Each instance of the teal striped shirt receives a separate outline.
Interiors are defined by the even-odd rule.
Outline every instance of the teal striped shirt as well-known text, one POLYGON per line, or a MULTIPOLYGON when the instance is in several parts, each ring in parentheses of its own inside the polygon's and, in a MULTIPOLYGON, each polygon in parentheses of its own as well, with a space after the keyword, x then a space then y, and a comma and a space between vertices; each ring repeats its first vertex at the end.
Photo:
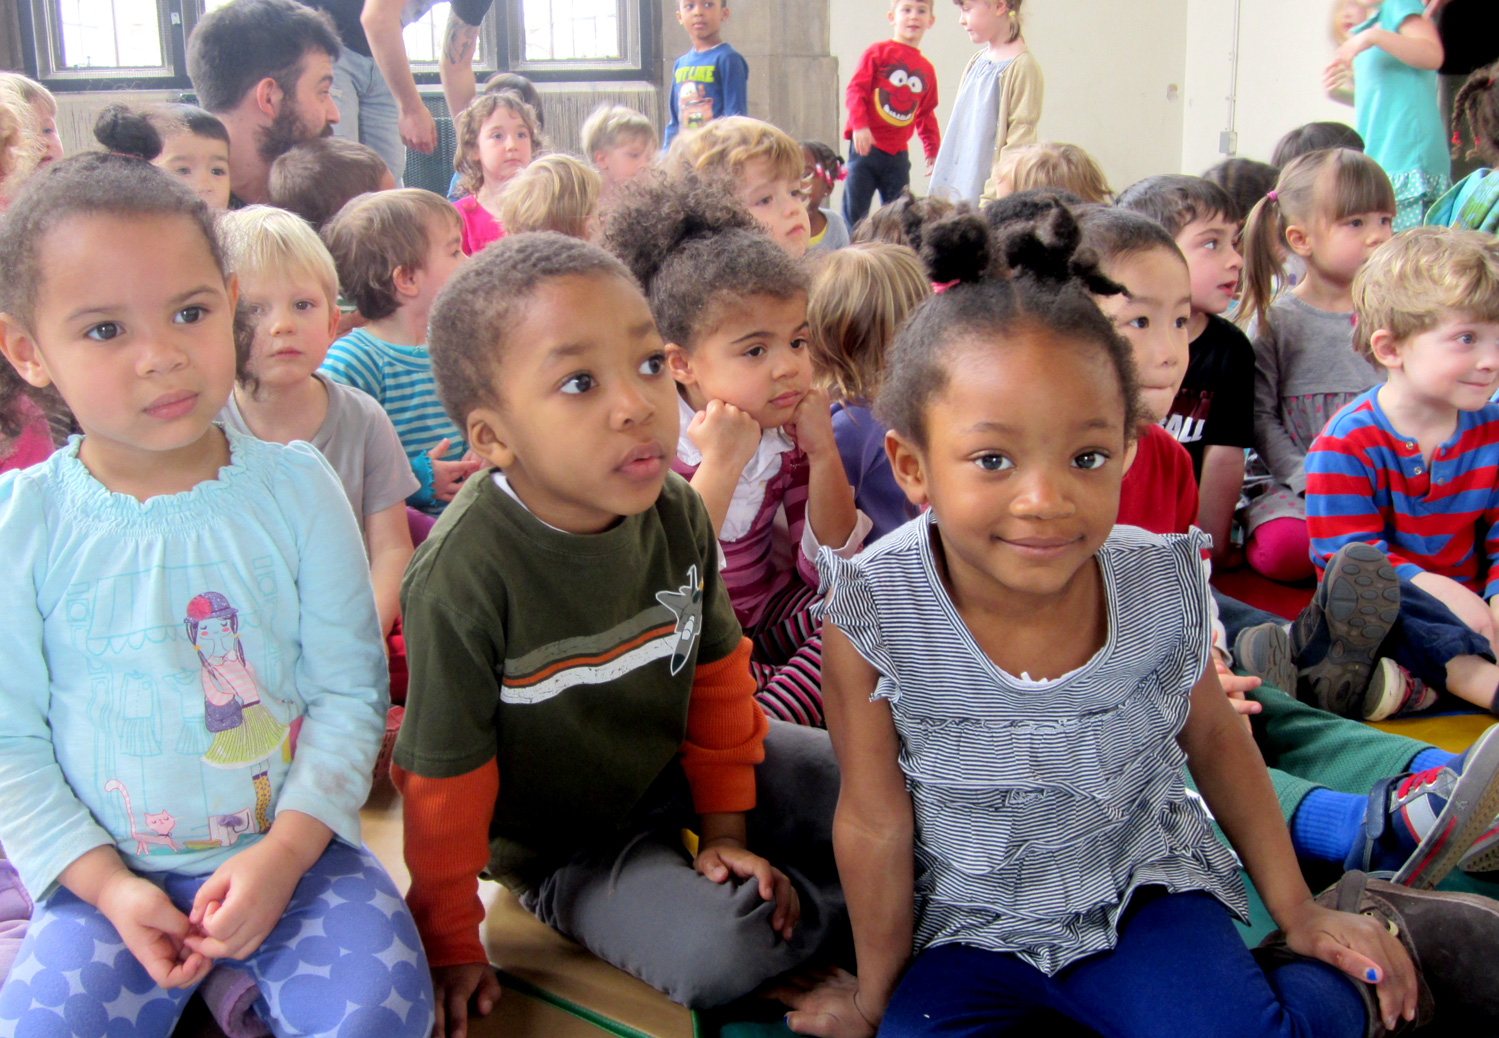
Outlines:
POLYGON ((426 453, 445 437, 451 444, 442 461, 457 461, 469 450, 463 434, 448 417, 438 397, 431 369, 430 357, 425 346, 409 347, 392 344, 376 338, 362 329, 356 329, 332 344, 321 369, 336 381, 362 390, 378 400, 391 420, 422 487, 407 500, 410 505, 436 515, 444 505, 433 496, 431 463, 426 453))

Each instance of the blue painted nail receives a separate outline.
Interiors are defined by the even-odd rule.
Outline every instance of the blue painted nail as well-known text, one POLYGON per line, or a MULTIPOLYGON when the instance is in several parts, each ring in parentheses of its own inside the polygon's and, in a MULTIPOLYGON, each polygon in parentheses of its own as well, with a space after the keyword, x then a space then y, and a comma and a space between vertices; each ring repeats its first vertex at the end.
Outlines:
POLYGON ((1372 967, 1366 970, 1365 979, 1371 983, 1376 983, 1378 979, 1378 972, 1372 967))

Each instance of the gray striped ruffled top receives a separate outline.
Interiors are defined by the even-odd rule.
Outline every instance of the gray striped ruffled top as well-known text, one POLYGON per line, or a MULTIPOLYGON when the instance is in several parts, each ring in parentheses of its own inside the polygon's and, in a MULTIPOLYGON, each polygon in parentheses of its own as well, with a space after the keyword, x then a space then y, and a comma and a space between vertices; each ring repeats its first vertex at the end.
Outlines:
POLYGON ((931 552, 936 520, 930 511, 883 538, 875 548, 848 561, 823 550, 817 560, 827 598, 825 618, 838 626, 880 675, 873 697, 889 700, 900 741, 900 762, 914 806, 916 862, 915 950, 956 942, 1014 954, 1048 974, 1115 944, 1117 922, 1135 888, 1150 885, 1209 892, 1246 922, 1247 903, 1234 854, 1215 838, 1203 802, 1184 783, 1185 756, 1175 740, 1187 718, 1190 691, 1206 667, 1210 638, 1207 590, 1201 573, 1202 534, 1162 537, 1119 525, 1097 554, 1107 596, 1109 627, 1106 645, 1083 666, 1051 683, 1007 675, 977 646, 940 581, 931 552))

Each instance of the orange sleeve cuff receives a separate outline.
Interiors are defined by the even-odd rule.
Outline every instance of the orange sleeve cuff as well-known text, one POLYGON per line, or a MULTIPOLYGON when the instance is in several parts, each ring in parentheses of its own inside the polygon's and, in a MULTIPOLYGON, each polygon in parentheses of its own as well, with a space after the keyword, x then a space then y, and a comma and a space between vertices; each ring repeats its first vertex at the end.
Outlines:
POLYGON ((492 759, 474 770, 452 778, 423 778, 392 765, 391 776, 403 799, 404 855, 412 880, 407 899, 431 967, 487 962, 479 931, 485 912, 478 894, 479 872, 489 863, 489 830, 499 790, 498 762, 492 759))
POLYGON ((764 759, 763 743, 769 722, 754 699, 755 685, 748 667, 752 643, 743 637, 736 649, 719 661, 697 664, 692 686, 687 725, 687 737, 682 748, 682 765, 691 790, 695 809, 699 814, 742 812, 752 809, 756 802, 754 766, 764 759))

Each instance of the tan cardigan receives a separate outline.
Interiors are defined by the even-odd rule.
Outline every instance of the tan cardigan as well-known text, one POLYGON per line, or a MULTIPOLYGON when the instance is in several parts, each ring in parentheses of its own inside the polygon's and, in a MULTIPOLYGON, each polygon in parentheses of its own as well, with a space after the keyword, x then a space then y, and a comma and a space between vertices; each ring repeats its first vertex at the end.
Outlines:
MULTIPOLYGON (((1037 140, 1036 126, 1040 116, 1044 93, 1044 78, 1039 64, 1028 48, 1018 53, 1004 72, 997 114, 997 124, 991 174, 984 186, 981 201, 997 198, 995 172, 1006 148, 1033 143, 1037 140)), ((973 56, 964 68, 964 80, 984 50, 973 56)))

